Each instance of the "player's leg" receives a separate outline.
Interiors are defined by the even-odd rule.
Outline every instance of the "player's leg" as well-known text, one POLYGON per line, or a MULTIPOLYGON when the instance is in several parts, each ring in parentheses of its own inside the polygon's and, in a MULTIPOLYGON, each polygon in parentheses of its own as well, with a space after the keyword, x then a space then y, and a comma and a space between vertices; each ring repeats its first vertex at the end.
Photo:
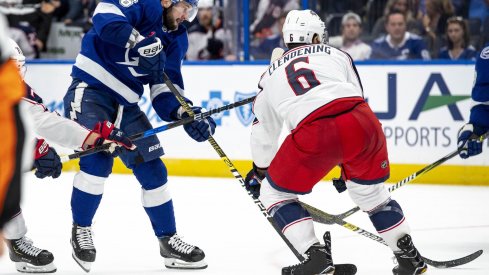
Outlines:
MULTIPOLYGON (((153 136, 139 140, 134 142, 137 148, 134 152, 124 151, 120 156, 123 161, 128 168, 132 169, 134 174, 140 183, 142 188, 141 192, 142 204, 151 222, 155 234, 159 241, 161 256, 165 258, 165 265, 169 268, 196 269, 206 268, 207 264, 203 260, 205 256, 204 252, 197 247, 184 242, 176 233, 175 219, 172 200, 167 183, 167 170, 164 164, 160 158, 163 154, 163 150, 157 137, 153 136)), ((124 108, 124 113, 121 125, 122 130, 129 135, 145 131, 152 128, 147 118, 138 106, 124 108)))
POLYGON ((9 252, 10 259, 15 263, 16 268, 19 272, 34 273, 50 273, 56 271, 56 267, 53 262, 54 258, 53 254, 47 250, 36 247, 30 239, 26 237, 27 228, 26 227, 24 218, 19 208, 19 212, 15 215, 5 224, 4 231, 4 236, 9 252))
POLYGON ((350 113, 341 118, 340 124, 344 126, 345 136, 342 147, 345 154, 345 161, 342 166, 344 179, 351 198, 368 216, 378 232, 393 251, 400 265, 393 270, 394 274, 420 274, 426 272, 426 266, 412 242, 409 234, 410 228, 399 203, 391 198, 390 194, 383 184, 389 177, 389 166, 386 141, 379 122, 366 104, 362 104, 350 113))
MULTIPOLYGON (((320 245, 314 231, 313 222, 308 212, 299 204, 297 194, 305 194, 311 192, 313 186, 325 176, 340 160, 341 152, 337 151, 335 128, 331 120, 325 119, 318 122, 314 121, 297 128, 285 139, 267 171, 266 178, 261 182, 260 199, 289 241, 299 253, 307 255, 308 260, 298 265, 287 267, 282 270, 282 274, 325 274, 332 271, 333 267, 330 245, 320 245)), ((330 243, 326 239, 324 243, 330 243)))
MULTIPOLYGON (((79 163, 80 167, 80 172, 75 175, 74 179, 71 203, 73 222, 71 241, 73 248, 73 257, 78 264, 86 271, 90 271, 91 263, 95 261, 96 256, 96 252, 92 237, 92 231, 91 227, 93 218, 101 201, 104 189, 104 182, 112 171, 113 159, 110 155, 103 153, 98 153, 81 158, 79 163)), ((89 129, 93 129, 97 122, 106 120, 113 121, 117 115, 117 102, 106 94, 89 87, 85 83, 74 80, 67 93, 64 98, 65 116, 75 121, 89 129)))

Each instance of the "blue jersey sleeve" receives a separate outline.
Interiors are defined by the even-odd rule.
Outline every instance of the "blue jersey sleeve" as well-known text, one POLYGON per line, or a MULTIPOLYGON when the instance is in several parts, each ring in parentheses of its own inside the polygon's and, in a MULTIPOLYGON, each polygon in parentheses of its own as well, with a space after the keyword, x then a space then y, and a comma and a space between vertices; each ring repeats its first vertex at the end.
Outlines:
POLYGON ((477 59, 475 67, 476 75, 475 82, 471 94, 474 105, 471 110, 470 118, 469 122, 480 127, 484 127, 486 130, 489 129, 489 43, 483 49, 477 59))
MULTIPOLYGON (((104 0, 97 5, 92 18, 93 22, 93 27, 97 34, 103 41, 122 47, 127 47, 131 46, 130 37, 142 31, 149 33, 152 29, 147 30, 147 23, 157 18, 161 17, 162 9, 160 1, 144 0, 137 1, 133 0, 104 0), (141 24, 145 24, 145 26, 138 26, 141 24)), ((149 26, 156 28, 156 26, 149 26)), ((140 33, 144 35, 147 33, 140 33)))

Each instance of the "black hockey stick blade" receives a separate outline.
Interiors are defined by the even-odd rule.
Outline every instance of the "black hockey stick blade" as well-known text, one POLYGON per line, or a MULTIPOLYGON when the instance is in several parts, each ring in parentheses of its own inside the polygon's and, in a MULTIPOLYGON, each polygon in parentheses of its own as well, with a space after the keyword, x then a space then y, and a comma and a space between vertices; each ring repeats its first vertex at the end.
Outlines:
POLYGON ((464 257, 459 258, 457 259, 445 261, 437 261, 422 257, 425 262, 429 265, 438 268, 450 268, 455 267, 469 263, 476 259, 483 254, 483 250, 479 250, 477 251, 464 257))
MULTIPOLYGON (((310 214, 313 219, 313 221, 326 224, 337 224, 347 229, 363 236, 371 239, 387 246, 384 240, 380 237, 357 226, 347 222, 342 219, 338 219, 336 215, 332 215, 301 201, 300 203, 310 214)), ((476 259, 483 254, 483 250, 478 250, 478 251, 463 257, 457 259, 445 261, 436 261, 422 256, 423 260, 429 265, 438 268, 449 268, 458 266, 466 264, 476 259)))
POLYGON ((333 274, 336 275, 355 275, 357 272, 357 267, 353 264, 334 264, 335 270, 333 274))

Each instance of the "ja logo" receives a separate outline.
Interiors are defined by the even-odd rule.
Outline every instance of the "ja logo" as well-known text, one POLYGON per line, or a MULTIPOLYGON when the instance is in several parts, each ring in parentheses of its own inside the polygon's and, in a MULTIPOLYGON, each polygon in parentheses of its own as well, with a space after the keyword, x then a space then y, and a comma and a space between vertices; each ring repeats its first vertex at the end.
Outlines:
MULTIPOLYGON (((254 116, 252 112, 252 105, 250 104, 245 104, 235 109, 238 118, 243 125, 246 126, 250 125, 254 118, 254 116)), ((246 93, 236 92, 234 97, 234 101, 237 102, 256 95, 256 92, 250 93, 246 93)))

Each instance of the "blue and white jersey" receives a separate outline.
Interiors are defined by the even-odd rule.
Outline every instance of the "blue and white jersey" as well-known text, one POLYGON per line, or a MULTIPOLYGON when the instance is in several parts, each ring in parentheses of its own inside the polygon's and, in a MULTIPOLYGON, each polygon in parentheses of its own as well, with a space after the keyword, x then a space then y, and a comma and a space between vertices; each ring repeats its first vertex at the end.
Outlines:
POLYGON ((84 37, 82 41, 82 47, 72 71, 72 77, 77 78, 91 86, 107 91, 116 97, 119 103, 123 105, 136 105, 144 91, 143 85, 150 84, 152 92, 152 98, 159 94, 171 91, 163 84, 153 85, 151 77, 138 72, 138 66, 139 54, 132 47, 151 33, 155 32, 156 37, 160 38, 167 57, 165 71, 175 85, 183 90, 184 88, 181 72, 182 61, 188 48, 188 38, 186 28, 181 25, 176 31, 167 32, 164 28, 162 19, 163 11, 160 1, 150 0, 102 0, 96 7, 93 17, 93 27, 84 37))
POLYGON ((372 49, 371 59, 393 59, 398 60, 417 59, 430 60, 430 55, 425 44, 421 37, 411 33, 406 32, 403 40, 399 45, 395 46, 392 44, 390 35, 383 36, 375 40, 371 45, 372 49))
POLYGON ((476 61, 475 70, 475 80, 471 95, 472 96, 473 104, 471 111, 469 123, 471 123, 479 127, 483 127, 485 131, 489 130, 489 44, 486 44, 482 50, 476 61))

